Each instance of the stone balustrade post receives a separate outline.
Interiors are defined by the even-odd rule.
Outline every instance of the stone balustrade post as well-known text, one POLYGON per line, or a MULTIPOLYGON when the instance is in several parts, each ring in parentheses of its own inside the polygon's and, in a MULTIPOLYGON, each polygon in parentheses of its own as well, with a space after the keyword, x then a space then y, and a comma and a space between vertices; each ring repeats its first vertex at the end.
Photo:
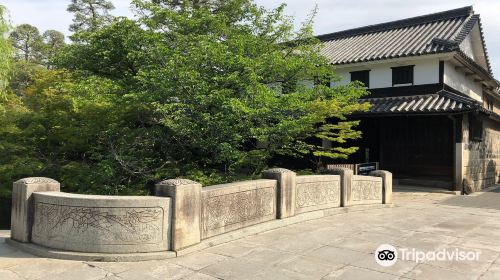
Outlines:
POLYGON ((31 177, 27 178, 21 179, 13 183, 12 198, 11 223, 11 238, 17 241, 27 243, 31 241, 31 232, 33 223, 34 203, 32 195, 35 192, 42 192, 51 191, 60 192, 60 183, 53 179, 42 177, 31 177))
POLYGON ((382 170, 377 170, 370 172, 369 176, 381 177, 383 185, 382 190, 382 203, 384 204, 388 204, 392 203, 392 173, 388 171, 382 170))
POLYGON ((345 207, 350 205, 351 199, 351 189, 353 173, 353 170, 348 168, 338 167, 334 167, 327 169, 323 170, 324 173, 336 175, 340 175, 340 179, 341 199, 341 207, 345 207))
POLYGON ((200 225, 201 205, 201 189, 202 185, 194 181, 183 179, 171 179, 162 181, 155 185, 155 196, 162 196, 172 198, 172 220, 171 230, 172 250, 176 251, 198 243, 201 241, 201 229, 200 225))
POLYGON ((296 173, 290 170, 282 168, 274 168, 266 170, 262 173, 262 178, 267 179, 272 179, 277 180, 277 218, 282 219, 294 216, 295 214, 296 192, 296 173))

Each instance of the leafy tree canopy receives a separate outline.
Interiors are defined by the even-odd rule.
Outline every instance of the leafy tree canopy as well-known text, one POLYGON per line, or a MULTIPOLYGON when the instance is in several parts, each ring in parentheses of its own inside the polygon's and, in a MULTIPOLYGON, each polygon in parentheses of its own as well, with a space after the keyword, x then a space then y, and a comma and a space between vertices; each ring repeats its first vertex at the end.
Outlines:
POLYGON ((15 27, 13 31, 9 36, 11 40, 13 46, 17 51, 17 59, 25 62, 40 63, 43 55, 43 44, 42 37, 37 27, 27 24, 22 24, 15 27))
POLYGON ((48 68, 52 68, 51 60, 62 50, 65 45, 65 37, 63 33, 55 30, 47 30, 42 34, 44 48, 43 53, 44 51, 44 63, 48 68))
POLYGON ((9 79, 12 62, 12 48, 10 42, 6 39, 8 33, 10 29, 10 25, 7 16, 7 11, 4 6, 0 5, 0 99, 5 98, 9 79))
POLYGON ((29 83, 16 83, 22 92, 18 100, 22 106, 16 109, 0 138, 0 151, 8 154, 0 159, 0 183, 25 176, 42 175, 59 179, 67 190, 98 193, 144 193, 144 187, 160 179, 184 176, 209 184, 230 180, 242 174, 249 176, 258 174, 277 155, 302 158, 345 158, 356 150, 348 142, 361 136, 355 129, 356 122, 347 121, 345 117, 355 111, 367 109, 367 105, 358 103, 358 99, 367 92, 359 83, 330 87, 329 82, 337 80, 333 67, 319 52, 321 44, 312 34, 312 16, 298 30, 294 29, 292 19, 284 13, 284 5, 268 11, 249 0, 136 0, 132 3, 138 19, 118 18, 92 21, 93 15, 106 15, 111 6, 107 1, 73 1, 76 22, 84 23, 77 33, 74 42, 62 48, 51 62, 55 69, 38 69, 27 76, 34 77, 29 83), (322 148, 321 139, 333 141, 332 148, 322 148))
POLYGON ((264 167, 267 160, 275 154, 302 156, 314 152, 319 156, 346 157, 356 149, 343 145, 347 140, 357 138, 361 135, 352 129, 355 123, 347 122, 317 126, 330 118, 343 119, 345 115, 367 107, 357 101, 365 92, 361 87, 352 85, 333 88, 325 86, 326 82, 335 79, 333 67, 319 54, 320 42, 312 35, 312 20, 306 22, 299 31, 295 31, 290 18, 284 14, 284 4, 275 10, 267 10, 247 0, 224 1, 134 1, 135 8, 141 16, 138 22, 128 19, 119 19, 95 32, 83 42, 70 48, 60 65, 90 76, 105 77, 121 85, 125 97, 145 111, 135 125, 135 129, 158 128, 172 139, 165 143, 166 138, 149 140, 174 148, 176 156, 171 153, 156 165, 173 167, 189 164, 230 172, 246 169, 254 172, 264 167), (329 150, 310 143, 306 139, 315 136, 339 143, 329 150), (318 80, 318 86, 309 88, 300 82, 318 80), (280 91, 268 85, 281 82, 280 91))
POLYGON ((109 14, 109 11, 114 9, 114 5, 110 1, 104 0, 71 0, 71 2, 67 9, 68 12, 74 13, 73 23, 70 27, 70 31, 77 33, 79 32, 94 31, 107 24, 111 21, 113 17, 109 14))

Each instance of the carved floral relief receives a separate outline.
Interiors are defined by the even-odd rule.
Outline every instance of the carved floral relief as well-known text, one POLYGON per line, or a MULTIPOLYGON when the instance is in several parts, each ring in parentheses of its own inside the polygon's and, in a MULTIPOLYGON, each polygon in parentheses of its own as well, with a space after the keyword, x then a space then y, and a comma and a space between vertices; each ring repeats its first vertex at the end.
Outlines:
POLYGON ((89 242, 110 245, 156 243, 161 242, 163 238, 163 209, 159 207, 144 208, 102 207, 79 207, 63 205, 58 205, 42 203, 36 203, 35 216, 33 231, 33 235, 42 237, 51 240, 60 240, 66 242, 89 242))

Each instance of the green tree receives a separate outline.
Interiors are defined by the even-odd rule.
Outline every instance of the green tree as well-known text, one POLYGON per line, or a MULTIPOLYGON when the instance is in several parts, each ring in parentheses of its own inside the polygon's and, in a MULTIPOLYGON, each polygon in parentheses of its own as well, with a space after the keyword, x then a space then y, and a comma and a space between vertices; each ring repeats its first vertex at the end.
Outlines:
POLYGON ((6 97, 8 84, 12 62, 12 47, 10 43, 7 39, 7 35, 10 30, 10 26, 9 22, 7 18, 7 11, 5 7, 0 4, 0 100, 6 97))
POLYGON ((103 0, 71 0, 71 3, 66 10, 74 14, 73 24, 69 26, 71 31, 76 33, 86 31, 95 31, 101 27, 111 22, 113 18, 109 13, 109 11, 114 9, 114 6, 111 1, 103 0))
MULTIPOLYGON (((8 17, 8 11, 4 6, 0 5, 0 139, 11 130, 16 128, 13 123, 13 119, 17 114, 18 108, 23 106, 16 96, 12 94, 9 88, 9 79, 11 74, 13 59, 13 51, 8 35, 11 26, 8 17)), ((0 175, 0 228, 8 228, 10 217, 10 195, 11 191, 9 185, 13 182, 6 180, 4 176, 0 175)), ((0 140, 0 168, 0 172, 3 172, 3 168, 13 161, 8 155, 3 153, 4 149, 14 148, 14 152, 18 146, 12 141, 4 142, 0 140)))
POLYGON ((64 35, 60 32, 53 30, 46 31, 41 35, 36 27, 26 24, 24 24, 17 27, 10 36, 10 39, 16 47, 18 51, 17 59, 12 67, 12 71, 10 87, 13 92, 20 96, 24 95, 25 89, 32 85, 37 77, 43 74, 39 73, 45 71, 44 67, 49 69, 53 68, 52 61, 57 53, 60 52, 65 45, 64 39, 64 35))
POLYGON ((164 7, 168 7, 174 9, 183 9, 189 7, 191 7, 198 8, 203 6, 208 7, 214 7, 216 3, 220 3, 222 1, 218 0, 158 0, 156 1, 152 1, 156 4, 164 7))
POLYGON ((13 62, 9 86, 11 91, 18 96, 24 96, 27 88, 35 82, 37 78, 43 75, 47 70, 44 66, 31 62, 26 62, 23 60, 13 62))
POLYGON ((60 52, 65 45, 65 38, 64 34, 58 31, 54 30, 48 30, 43 33, 42 38, 43 36, 44 50, 43 55, 44 57, 43 61, 44 65, 48 68, 52 68, 51 60, 53 59, 58 52, 60 52))
POLYGON ((139 21, 118 19, 71 46, 59 58, 59 65, 75 71, 85 77, 98 77, 108 79, 119 87, 117 102, 127 122, 110 130, 109 146, 110 158, 118 162, 121 174, 128 174, 130 180, 146 181, 173 175, 185 175, 198 170, 206 171, 205 176, 257 173, 266 166, 269 159, 278 154, 300 157, 308 156, 344 158, 357 149, 348 145, 348 140, 358 138, 361 134, 354 130, 356 123, 345 121, 345 117, 355 111, 367 109, 367 105, 358 103, 358 98, 367 93, 359 84, 353 84, 332 88, 325 86, 326 82, 335 79, 334 69, 320 53, 321 43, 312 35, 312 19, 306 22, 300 30, 296 31, 290 18, 284 14, 284 4, 275 10, 267 10, 248 0, 214 1, 206 5, 198 1, 179 1, 172 6, 172 1, 137 1, 133 2, 140 17, 139 21), (334 141, 333 148, 323 148, 311 141, 314 137, 334 141), (318 80, 318 85, 310 89, 301 82, 308 80, 318 80), (341 120, 337 123, 327 124, 329 119, 341 120), (270 86, 279 83, 282 91, 270 86))
POLYGON ((25 62, 40 63, 41 61, 43 50, 43 44, 42 37, 38 29, 34 26, 27 24, 22 24, 15 27, 13 31, 9 37, 11 41, 13 46, 17 51, 17 59, 25 61, 25 62))

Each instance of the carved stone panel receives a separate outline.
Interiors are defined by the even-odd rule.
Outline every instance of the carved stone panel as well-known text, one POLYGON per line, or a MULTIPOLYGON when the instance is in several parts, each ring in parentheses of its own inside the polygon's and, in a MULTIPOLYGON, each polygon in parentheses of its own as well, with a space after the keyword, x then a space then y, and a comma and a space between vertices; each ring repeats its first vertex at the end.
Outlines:
POLYGON ((33 235, 55 241, 68 242, 75 242, 114 245, 132 244, 157 243, 162 241, 163 221, 163 208, 115 208, 93 207, 76 207, 64 205, 56 205, 41 203, 37 203, 35 210, 36 213, 33 230, 33 235))
POLYGON ((369 176, 358 176, 353 176, 351 187, 351 204, 361 204, 382 203, 382 178, 369 176))
POLYGON ((300 213, 313 211, 327 208, 340 207, 340 180, 339 176, 333 175, 317 175, 313 176, 301 176, 297 177, 296 198, 295 212, 300 213))
POLYGON ((74 251, 104 253, 120 253, 143 252, 165 251, 169 249, 169 198, 160 198, 165 200, 163 201, 154 198, 150 199, 146 198, 128 199, 124 196, 124 201, 120 201, 118 197, 112 198, 108 202, 104 196, 88 196, 87 204, 83 195, 76 198, 59 196, 47 197, 41 196, 37 193, 35 197, 34 222, 32 232, 33 242, 50 248, 74 251))
POLYGON ((253 181, 249 181, 246 186, 244 182, 215 186, 211 189, 202 190, 202 238, 205 238, 258 223, 271 220, 276 218, 276 181, 272 180, 257 180, 253 181))

